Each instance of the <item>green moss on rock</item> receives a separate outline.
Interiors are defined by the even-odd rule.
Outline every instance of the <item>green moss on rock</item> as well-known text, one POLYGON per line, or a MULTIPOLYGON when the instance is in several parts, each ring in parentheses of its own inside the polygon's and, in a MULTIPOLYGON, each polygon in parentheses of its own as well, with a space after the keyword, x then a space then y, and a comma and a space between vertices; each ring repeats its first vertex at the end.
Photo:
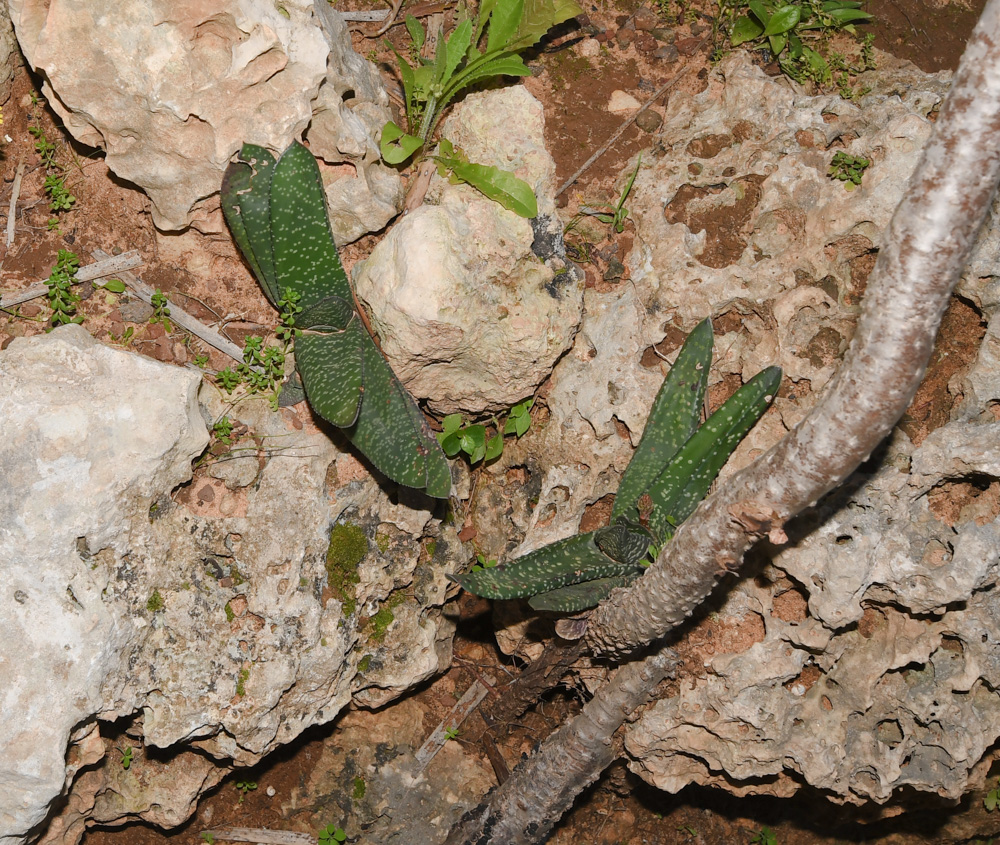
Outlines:
POLYGON ((332 528, 326 559, 326 567, 329 589, 343 606, 344 616, 351 616, 356 610, 355 586, 359 583, 360 578, 357 572, 357 566, 364 558, 368 551, 368 540, 360 526, 349 523, 338 523, 332 528))

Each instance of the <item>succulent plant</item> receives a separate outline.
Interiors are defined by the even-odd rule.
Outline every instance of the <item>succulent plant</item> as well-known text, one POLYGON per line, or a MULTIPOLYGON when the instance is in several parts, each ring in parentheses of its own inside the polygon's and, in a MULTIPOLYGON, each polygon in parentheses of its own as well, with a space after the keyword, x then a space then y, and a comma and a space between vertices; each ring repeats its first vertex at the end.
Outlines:
POLYGON ((277 308, 289 289, 297 295, 302 311, 296 318, 296 328, 302 330, 295 342, 296 370, 309 403, 320 416, 341 429, 349 440, 389 479, 444 499, 452 489, 448 461, 415 403, 394 374, 363 325, 331 231, 319 169, 312 154, 296 141, 277 158, 262 147, 246 143, 223 177, 222 208, 234 238, 270 302, 277 308))
POLYGON ((677 527, 694 511, 729 456, 769 406, 781 380, 781 369, 771 366, 754 377, 699 426, 712 356, 713 330, 707 318, 691 332, 653 403, 642 438, 622 478, 612 511, 612 525, 560 540, 506 564, 451 577, 469 591, 494 600, 527 597, 534 610, 576 612, 597 604, 615 588, 628 585, 640 575, 659 547, 670 540, 677 527))

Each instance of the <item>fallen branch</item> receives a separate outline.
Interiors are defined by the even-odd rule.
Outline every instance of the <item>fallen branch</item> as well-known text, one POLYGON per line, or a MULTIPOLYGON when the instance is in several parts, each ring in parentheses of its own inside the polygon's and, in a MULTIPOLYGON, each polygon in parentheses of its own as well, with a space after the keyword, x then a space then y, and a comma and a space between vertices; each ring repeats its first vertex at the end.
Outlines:
MULTIPOLYGON (((106 277, 124 275, 130 268, 139 267, 143 263, 138 251, 132 250, 116 256, 111 256, 106 253, 100 252, 101 259, 94 263, 79 268, 75 276, 74 283, 84 282, 106 277)), ((12 293, 0 298, 0 309, 7 309, 35 298, 46 295, 50 289, 46 283, 41 283, 16 293, 12 293)))
POLYGON ((297 832, 247 828, 227 828, 221 829, 206 830, 201 832, 203 840, 208 836, 215 840, 257 843, 261 845, 317 845, 317 838, 310 834, 297 832))
POLYGON ((6 245, 8 248, 13 245, 15 234, 16 204, 19 196, 25 165, 23 161, 18 164, 12 186, 12 192, 8 212, 6 234, 6 245))
MULTIPOLYGON (((171 301, 169 319, 179 326, 235 360, 243 362, 243 350, 214 330, 205 325, 171 301)), ((152 297, 156 291, 130 272, 126 271, 118 273, 119 278, 141 299, 148 304, 152 304, 152 297)), ((99 258, 110 258, 101 250, 94 250, 92 256, 99 258)))
POLYGON ((448 733, 457 729, 474 710, 488 693, 488 688, 479 681, 475 681, 460 700, 440 723, 416 753, 415 758, 416 766, 414 774, 421 773, 449 739, 448 733))

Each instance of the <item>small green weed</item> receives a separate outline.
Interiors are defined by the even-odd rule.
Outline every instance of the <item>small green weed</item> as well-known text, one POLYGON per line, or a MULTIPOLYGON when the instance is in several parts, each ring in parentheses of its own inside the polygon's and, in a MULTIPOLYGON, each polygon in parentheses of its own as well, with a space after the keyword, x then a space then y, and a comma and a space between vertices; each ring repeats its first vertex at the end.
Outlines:
POLYGON ((161 324, 167 333, 172 332, 172 327, 169 317, 170 314, 169 301, 162 291, 158 289, 151 296, 150 304, 153 308, 153 313, 149 320, 150 325, 161 324))
POLYGON ((318 832, 318 845, 339 845, 346 842, 347 838, 346 832, 340 827, 330 824, 318 832))
POLYGON ((641 153, 637 161, 636 167, 626 184, 615 206, 606 206, 599 208, 584 206, 580 208, 580 214, 592 216, 604 223, 612 225, 615 233, 623 233, 625 221, 629 215, 629 210, 624 204, 631 191, 641 164, 641 153))
POLYGON ((209 360, 209 356, 203 353, 201 354, 196 354, 193 358, 193 362, 196 367, 203 369, 207 366, 209 360))
POLYGON ((48 288, 47 298, 53 311, 51 321, 52 327, 72 323, 83 323, 83 315, 76 315, 76 304, 80 299, 71 286, 76 283, 76 275, 79 268, 79 258, 75 253, 60 249, 57 255, 57 262, 45 283, 48 288))
POLYGON ((120 279, 109 279, 108 281, 102 283, 97 280, 92 281, 92 284, 95 289, 102 289, 112 293, 119 294, 125 292, 126 288, 125 284, 120 279))
POLYGON ((503 451, 503 437, 513 435, 519 438, 529 430, 531 423, 530 410, 533 405, 533 399, 528 399, 512 407, 502 427, 495 417, 492 421, 492 435, 487 430, 486 424, 478 423, 466 423, 462 414, 451 414, 442 419, 442 431, 436 435, 447 457, 454 457, 460 453, 464 453, 472 465, 484 460, 488 462, 499 457, 503 451))
POLYGON ((201 839, 208 845, 214 845, 216 841, 214 836, 211 832, 207 831, 203 831, 200 835, 201 839))
MULTIPOLYGON (((65 169, 56 162, 57 147, 48 140, 42 128, 37 126, 30 126, 27 131, 35 138, 35 148, 41 160, 42 165, 46 172, 43 187, 49 199, 51 213, 56 213, 72 209, 76 202, 76 197, 71 194, 66 186, 65 169)), ((55 217, 48 221, 49 230, 58 228, 58 221, 55 217)))
POLYGON ((232 443, 232 435, 234 426, 228 415, 224 415, 213 424, 213 434, 222 444, 229 445, 232 443))
POLYGON ((242 804, 248 792, 256 790, 258 787, 258 783, 251 781, 238 781, 235 786, 240 793, 238 804, 242 804))
POLYGON ((686 834, 689 837, 698 837, 698 831, 691 824, 678 826, 676 829, 678 832, 686 834))
MULTIPOLYGON (((747 43, 767 47, 785 74, 800 83, 810 80, 822 87, 833 82, 833 69, 849 70, 841 56, 831 62, 827 50, 828 37, 837 29, 856 36, 856 25, 871 20, 872 14, 861 10, 862 0, 804 0, 800 3, 787 3, 782 0, 721 0, 719 17, 729 34, 730 45, 734 47, 747 43)), ((873 66, 871 40, 862 43, 859 67, 849 69, 856 73, 873 66)), ((838 87, 843 93, 845 86, 838 80, 838 87)))
POLYGON ((124 751, 116 746, 116 748, 122 755, 121 766, 123 770, 128 770, 134 761, 134 747, 128 746, 124 751))
POLYGON ((481 571, 485 569, 496 567, 498 563, 496 559, 488 559, 481 553, 477 553, 476 557, 477 563, 472 566, 470 571, 481 571))
POLYGON ((134 328, 130 326, 126 328, 121 336, 116 336, 113 334, 109 334, 110 340, 123 346, 128 346, 132 341, 134 334, 134 328))
POLYGON ((451 740, 456 740, 460 734, 460 729, 455 727, 448 727, 445 731, 444 737, 446 741, 451 740))
POLYGON ((775 833, 768 827, 764 825, 750 841, 751 845, 777 845, 778 840, 775 833))
POLYGON ((831 178, 843 181, 847 190, 852 190, 861 185, 863 173, 872 163, 870 159, 864 157, 851 155, 841 151, 834 154, 827 175, 831 178))

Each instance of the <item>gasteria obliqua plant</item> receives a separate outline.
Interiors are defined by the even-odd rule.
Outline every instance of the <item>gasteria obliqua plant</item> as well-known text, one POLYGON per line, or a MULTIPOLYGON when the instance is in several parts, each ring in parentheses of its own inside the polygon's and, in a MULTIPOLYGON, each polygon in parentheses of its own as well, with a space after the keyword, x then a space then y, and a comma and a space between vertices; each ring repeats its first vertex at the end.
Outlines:
POLYGON ((245 143, 237 159, 228 166, 222 183, 222 207, 233 237, 273 306, 280 308, 280 302, 295 299, 295 364, 305 397, 320 416, 341 429, 347 437, 386 477, 403 485, 424 490, 433 497, 444 498, 450 494, 451 478, 447 460, 416 404, 393 373, 363 325, 331 232, 319 169, 312 154, 296 141, 277 158, 262 147, 245 143))
POLYGON ((691 332, 655 399, 642 437, 618 489, 609 526, 553 543, 509 563, 452 577, 468 591, 494 600, 527 597, 534 610, 575 612, 598 604, 613 589, 631 583, 703 499, 728 457, 769 406, 781 380, 781 368, 771 366, 754 377, 699 426, 712 356, 713 331, 707 318, 691 332))

